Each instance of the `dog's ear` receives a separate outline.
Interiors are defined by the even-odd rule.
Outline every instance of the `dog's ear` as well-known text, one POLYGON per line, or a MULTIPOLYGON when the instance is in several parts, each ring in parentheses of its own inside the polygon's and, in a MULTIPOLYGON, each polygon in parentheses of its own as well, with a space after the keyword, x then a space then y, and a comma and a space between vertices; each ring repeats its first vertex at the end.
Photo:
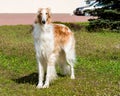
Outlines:
POLYGON ((39 8, 37 13, 35 17, 35 21, 34 22, 35 24, 39 22, 38 18, 40 13, 43 9, 41 8, 39 8))
POLYGON ((48 13, 48 23, 51 23, 51 9, 50 8, 46 8, 46 9, 48 13))
POLYGON ((38 14, 44 9, 40 8, 38 10, 38 14))

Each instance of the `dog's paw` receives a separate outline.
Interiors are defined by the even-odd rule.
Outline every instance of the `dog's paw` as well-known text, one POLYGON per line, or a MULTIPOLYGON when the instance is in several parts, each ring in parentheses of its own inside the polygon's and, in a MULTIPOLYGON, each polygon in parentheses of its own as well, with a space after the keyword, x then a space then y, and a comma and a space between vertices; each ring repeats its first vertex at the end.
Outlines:
POLYGON ((42 88, 49 88, 49 84, 45 84, 45 86, 44 84, 42 88))
POLYGON ((71 79, 75 79, 75 76, 73 75, 72 74, 71 79))
POLYGON ((43 88, 43 84, 38 84, 37 87, 38 89, 43 88))

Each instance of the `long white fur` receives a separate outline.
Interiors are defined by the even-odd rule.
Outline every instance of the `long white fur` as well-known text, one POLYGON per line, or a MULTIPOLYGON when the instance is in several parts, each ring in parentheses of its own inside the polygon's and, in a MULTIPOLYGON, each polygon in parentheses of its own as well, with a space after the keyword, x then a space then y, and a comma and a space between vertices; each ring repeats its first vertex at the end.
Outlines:
MULTIPOLYGON (((57 76, 55 66, 57 60, 58 60, 62 69, 64 74, 68 74, 66 73, 71 72, 71 79, 75 79, 74 72, 74 68, 75 54, 75 50, 76 49, 72 48, 72 44, 73 38, 72 36, 69 41, 61 50, 63 50, 63 52, 59 53, 61 54, 55 54, 57 53, 53 52, 55 47, 54 30, 53 24, 49 24, 45 23, 47 24, 34 23, 33 26, 34 27, 33 31, 34 43, 35 47, 36 55, 38 66, 38 73, 39 71, 38 78, 38 83, 37 88, 48 88, 50 84, 50 83, 54 78, 55 80, 57 76), (43 84, 44 78, 45 73, 46 73, 46 77, 45 84, 43 84), (66 64, 68 63, 69 65, 66 64), (64 52, 64 55, 63 53, 64 52)), ((46 10, 45 8, 42 12, 42 17, 41 19, 46 21, 47 22, 46 10)), ((60 24, 59 26, 63 26, 63 27, 65 26, 60 24)))

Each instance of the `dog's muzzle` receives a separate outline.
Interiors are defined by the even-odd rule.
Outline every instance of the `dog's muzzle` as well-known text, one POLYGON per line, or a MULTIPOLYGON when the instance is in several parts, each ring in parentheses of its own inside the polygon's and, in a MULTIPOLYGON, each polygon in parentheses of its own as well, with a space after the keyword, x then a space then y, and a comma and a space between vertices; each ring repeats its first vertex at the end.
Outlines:
POLYGON ((42 20, 42 24, 45 24, 47 22, 44 20, 42 20))

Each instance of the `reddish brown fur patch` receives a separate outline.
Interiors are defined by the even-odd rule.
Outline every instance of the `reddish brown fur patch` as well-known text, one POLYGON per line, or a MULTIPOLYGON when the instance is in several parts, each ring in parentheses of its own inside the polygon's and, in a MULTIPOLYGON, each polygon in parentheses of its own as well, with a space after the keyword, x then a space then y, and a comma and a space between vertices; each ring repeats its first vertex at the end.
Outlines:
POLYGON ((51 23, 51 13, 49 8, 46 8, 47 12, 47 24, 51 23))
POLYGON ((63 25, 55 24, 53 25, 54 27, 54 32, 55 46, 56 50, 59 50, 61 46, 62 48, 69 40, 71 36, 72 34, 73 36, 73 34, 68 27, 67 27, 63 25))

